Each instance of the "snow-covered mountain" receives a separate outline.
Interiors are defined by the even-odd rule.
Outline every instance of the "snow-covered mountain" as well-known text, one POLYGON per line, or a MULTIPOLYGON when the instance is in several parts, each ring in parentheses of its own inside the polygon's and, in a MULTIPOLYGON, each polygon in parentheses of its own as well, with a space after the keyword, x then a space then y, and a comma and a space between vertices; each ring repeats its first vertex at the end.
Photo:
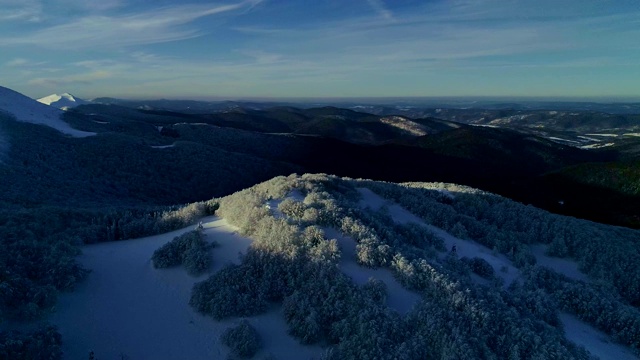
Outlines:
POLYGON ((14 117, 19 121, 45 125, 53 128, 63 133, 76 137, 83 137, 95 135, 95 133, 78 130, 73 128, 60 118, 64 111, 54 107, 43 104, 24 95, 10 89, 0 86, 0 113, 4 112, 14 117))
POLYGON ((48 96, 37 99, 38 102, 58 108, 64 110, 75 107, 81 105, 90 103, 91 102, 75 97, 67 92, 62 94, 52 94, 48 96))

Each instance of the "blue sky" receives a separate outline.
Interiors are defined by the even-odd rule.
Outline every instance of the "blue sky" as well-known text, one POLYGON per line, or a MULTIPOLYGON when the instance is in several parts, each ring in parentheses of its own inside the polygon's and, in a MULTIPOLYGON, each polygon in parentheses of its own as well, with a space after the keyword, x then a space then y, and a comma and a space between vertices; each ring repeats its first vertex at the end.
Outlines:
POLYGON ((34 97, 66 91, 87 99, 100 96, 154 98, 366 97, 458 96, 626 97, 640 99, 640 3, 636 0, 249 0, 208 1, 128 0, 0 0, 0 84, 34 97))

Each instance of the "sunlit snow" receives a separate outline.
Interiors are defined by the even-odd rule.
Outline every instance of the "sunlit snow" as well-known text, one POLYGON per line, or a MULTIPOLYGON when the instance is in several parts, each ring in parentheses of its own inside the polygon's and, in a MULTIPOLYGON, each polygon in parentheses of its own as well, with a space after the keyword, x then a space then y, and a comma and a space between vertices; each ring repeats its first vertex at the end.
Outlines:
POLYGON ((41 98, 37 100, 38 102, 58 108, 63 110, 67 110, 74 107, 85 104, 87 104, 90 102, 75 97, 68 93, 59 94, 54 94, 41 98))
POLYGON ((77 137, 85 137, 95 135, 93 132, 87 132, 75 129, 61 119, 62 110, 43 104, 12 90, 0 86, 0 112, 4 112, 15 117, 18 121, 44 125, 51 127, 65 134, 77 137))

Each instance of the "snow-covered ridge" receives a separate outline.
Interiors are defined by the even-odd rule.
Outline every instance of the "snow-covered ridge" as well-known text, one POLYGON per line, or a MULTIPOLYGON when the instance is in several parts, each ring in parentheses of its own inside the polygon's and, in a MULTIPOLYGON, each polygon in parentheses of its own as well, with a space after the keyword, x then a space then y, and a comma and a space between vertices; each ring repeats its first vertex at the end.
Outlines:
POLYGON ((95 135, 95 133, 78 130, 73 128, 61 119, 63 111, 54 107, 43 104, 24 95, 10 89, 0 86, 0 113, 6 113, 16 118, 18 121, 44 125, 51 127, 65 134, 77 137, 83 137, 95 135))
POLYGON ((596 143, 594 144, 587 145, 583 146, 580 146, 581 149, 598 149, 613 146, 616 144, 614 143, 596 143))
POLYGON ((37 99, 38 102, 58 108, 63 110, 67 110, 74 107, 81 105, 90 103, 91 102, 81 99, 77 98, 67 92, 62 94, 52 94, 48 96, 37 99))
POLYGON ((415 136, 422 136, 427 134, 427 132, 423 126, 415 122, 399 116, 391 116, 380 118, 380 122, 398 128, 407 132, 415 136))

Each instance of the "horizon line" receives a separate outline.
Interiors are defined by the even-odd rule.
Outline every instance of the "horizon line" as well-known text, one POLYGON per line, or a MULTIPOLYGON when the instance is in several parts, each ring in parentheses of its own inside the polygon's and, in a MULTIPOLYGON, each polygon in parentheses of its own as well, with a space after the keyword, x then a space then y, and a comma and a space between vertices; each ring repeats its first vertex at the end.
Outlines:
POLYGON ((524 96, 500 96, 488 95, 484 96, 464 95, 459 96, 445 95, 437 96, 309 96, 289 97, 283 96, 279 97, 259 96, 192 96, 194 97, 183 96, 133 97, 127 96, 120 97, 112 96, 103 96, 93 97, 91 100, 106 98, 128 101, 200 101, 223 102, 245 102, 249 101, 264 102, 307 102, 312 101, 349 102, 360 101, 364 102, 393 101, 472 101, 480 102, 485 101, 495 102, 512 101, 541 102, 572 102, 595 103, 607 102, 608 103, 640 103, 640 96, 524 96))

